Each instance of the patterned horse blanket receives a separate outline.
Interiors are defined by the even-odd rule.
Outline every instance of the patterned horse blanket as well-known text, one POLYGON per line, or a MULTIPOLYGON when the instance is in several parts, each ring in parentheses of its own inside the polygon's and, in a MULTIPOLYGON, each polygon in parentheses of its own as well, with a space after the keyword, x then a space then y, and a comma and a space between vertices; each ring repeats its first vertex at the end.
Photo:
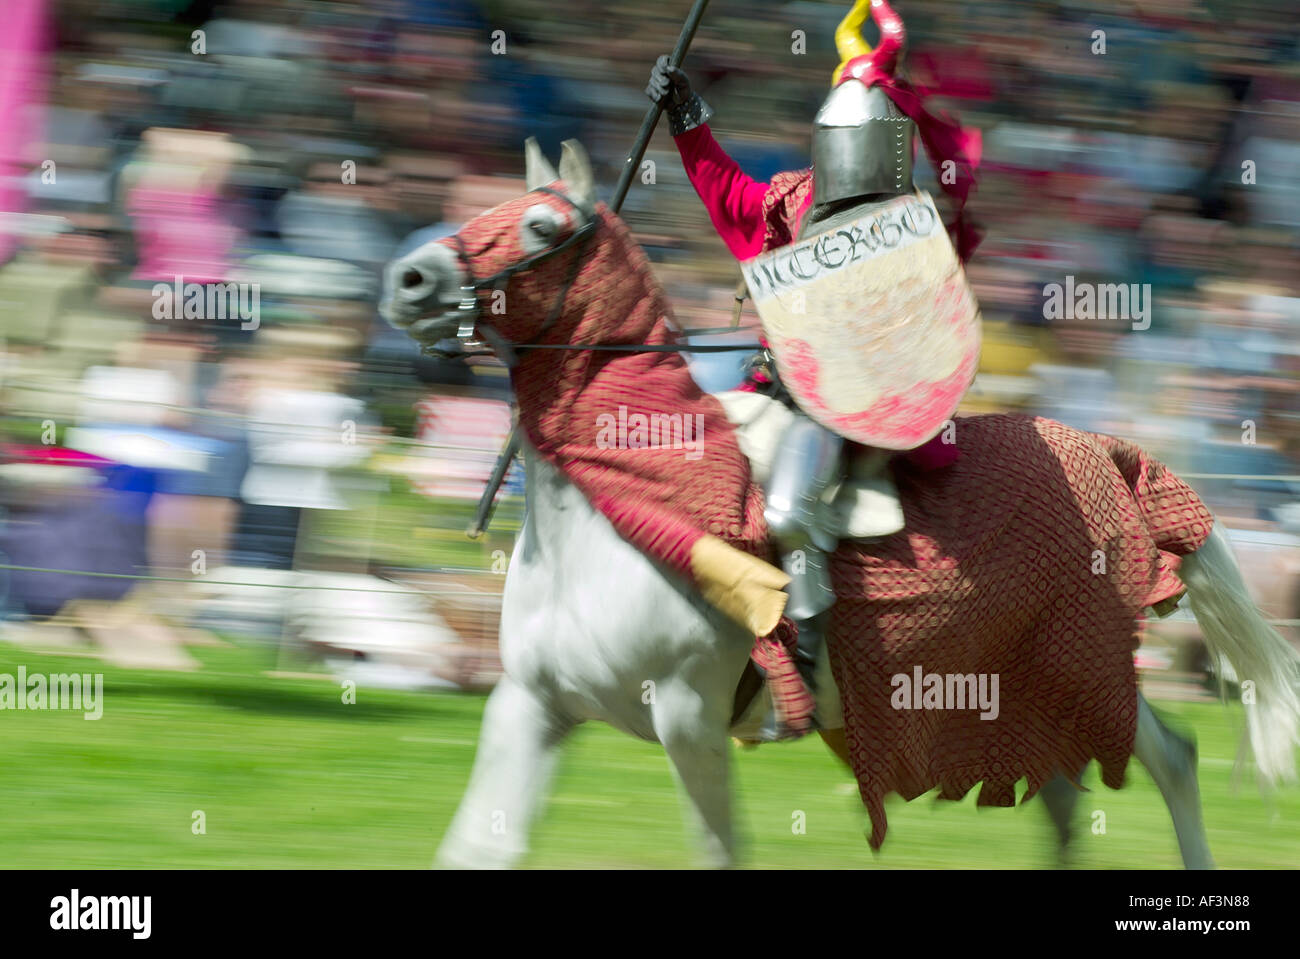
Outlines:
POLYGON ((901 459, 894 464, 906 521, 905 529, 876 544, 843 544, 831 560, 838 604, 833 608, 828 652, 841 698, 852 765, 873 824, 870 844, 878 849, 887 831, 883 796, 895 791, 908 801, 938 786, 941 798, 957 800, 982 781, 979 805, 1014 805, 1016 781, 1028 778, 1027 800, 1057 772, 1073 774, 1096 758, 1105 784, 1120 787, 1136 732, 1137 686, 1133 658, 1144 608, 1180 594, 1176 558, 1200 548, 1212 529, 1213 517, 1190 488, 1134 445, 1039 418, 995 414, 956 420, 957 460, 946 468, 925 471, 901 459), (995 694, 993 708, 981 709, 976 692, 995 694))

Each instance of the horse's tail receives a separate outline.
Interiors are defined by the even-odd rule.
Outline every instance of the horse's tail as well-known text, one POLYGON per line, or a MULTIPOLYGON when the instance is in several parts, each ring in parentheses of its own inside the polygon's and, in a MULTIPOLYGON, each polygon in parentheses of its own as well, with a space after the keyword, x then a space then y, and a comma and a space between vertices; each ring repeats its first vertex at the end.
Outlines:
POLYGON ((1248 593, 1223 526, 1216 522, 1209 537, 1199 549, 1183 558, 1179 574, 1187 588, 1189 602, 1212 657, 1219 661, 1226 660, 1241 682, 1253 682, 1253 696, 1243 696, 1250 745, 1254 753, 1260 777, 1267 785, 1296 778, 1295 747, 1300 744, 1300 653, 1265 620, 1248 593))

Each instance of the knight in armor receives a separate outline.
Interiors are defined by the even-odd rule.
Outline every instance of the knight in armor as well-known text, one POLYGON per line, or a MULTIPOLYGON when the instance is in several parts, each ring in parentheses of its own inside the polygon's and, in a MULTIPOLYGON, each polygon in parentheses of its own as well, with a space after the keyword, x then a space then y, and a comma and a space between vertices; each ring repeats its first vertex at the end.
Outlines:
MULTIPOLYGON (((962 207, 971 187, 979 149, 978 134, 926 110, 918 92, 895 74, 905 35, 902 21, 885 0, 859 0, 837 30, 836 41, 842 61, 834 75, 832 89, 814 119, 811 147, 812 169, 779 174, 768 184, 749 178, 715 141, 708 124, 714 112, 692 88, 686 74, 661 56, 652 71, 646 95, 665 106, 671 132, 688 175, 721 238, 739 261, 759 254, 849 222, 890 199, 913 192, 912 171, 918 133, 939 175, 940 187, 956 202, 957 216, 948 226, 961 261, 967 260, 979 238, 962 217, 962 207), (863 40, 859 31, 869 11, 882 36, 874 51, 863 40)), ((826 487, 841 476, 847 441, 795 408, 795 416, 780 440, 766 489, 766 520, 791 580, 786 614, 798 625, 798 665, 809 685, 825 631, 825 614, 834 601, 827 556, 838 545, 812 521, 826 487)), ((762 353, 750 365, 752 382, 794 404, 775 381, 775 368, 762 353)), ((933 466, 950 462, 956 451, 923 448, 922 460, 933 466)), ((897 509, 878 532, 885 535, 902 527, 897 509)), ((888 484, 887 457, 876 455, 881 480, 888 484)))

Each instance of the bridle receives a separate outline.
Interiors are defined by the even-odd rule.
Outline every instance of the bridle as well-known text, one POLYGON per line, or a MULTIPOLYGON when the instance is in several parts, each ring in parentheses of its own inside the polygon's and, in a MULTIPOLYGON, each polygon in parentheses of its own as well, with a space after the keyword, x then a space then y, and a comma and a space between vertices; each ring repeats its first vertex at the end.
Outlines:
MULTIPOLYGON (((564 193, 542 185, 533 191, 544 193, 564 201, 583 222, 569 237, 555 245, 538 252, 487 277, 475 278, 469 253, 459 232, 452 235, 458 258, 469 282, 461 287, 461 298, 458 309, 461 317, 456 338, 466 349, 454 355, 464 357, 496 354, 508 367, 514 366, 519 351, 536 349, 609 351, 614 352, 718 352, 765 349, 760 343, 715 345, 669 344, 643 345, 621 344, 547 344, 538 342, 519 344, 508 341, 493 327, 482 320, 479 296, 481 291, 501 289, 514 275, 531 269, 540 263, 576 246, 577 251, 555 301, 538 331, 537 339, 544 337, 560 318, 567 296, 579 272, 588 244, 599 225, 594 211, 584 208, 564 193)), ((734 332, 732 327, 682 331, 683 335, 734 332)), ((435 347, 424 347, 425 353, 446 354, 435 347)))
POLYGON ((540 263, 574 247, 578 248, 559 293, 537 335, 540 339, 552 328, 562 314, 564 303, 579 271, 587 244, 599 225, 594 211, 585 209, 565 194, 546 186, 540 186, 533 191, 547 194, 566 202, 582 223, 571 235, 556 245, 542 250, 487 277, 475 279, 472 263, 463 239, 458 232, 453 235, 458 257, 469 283, 461 287, 462 297, 458 308, 461 315, 457 339, 469 347, 490 344, 494 349, 482 352, 494 352, 504 344, 508 352, 500 358, 512 366, 512 354, 521 349, 536 348, 541 344, 510 344, 487 324, 482 323, 479 295, 480 291, 502 289, 514 275, 531 269, 540 263), (475 338, 480 324, 484 327, 479 339, 475 338))

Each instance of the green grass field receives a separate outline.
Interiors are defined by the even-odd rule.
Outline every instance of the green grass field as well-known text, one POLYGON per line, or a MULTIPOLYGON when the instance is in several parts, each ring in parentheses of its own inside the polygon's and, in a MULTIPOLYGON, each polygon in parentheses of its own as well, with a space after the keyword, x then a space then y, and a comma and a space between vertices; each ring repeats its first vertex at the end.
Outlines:
MULTIPOLYGON (((238 648, 196 650, 204 669, 181 674, 115 669, 90 658, 37 654, 0 643, 0 672, 104 672, 104 718, 92 722, 73 712, 0 711, 0 753, 4 758, 0 867, 427 868, 468 777, 484 697, 359 689, 356 705, 345 705, 339 683, 327 680, 269 678, 271 652, 238 648), (204 812, 206 833, 192 832, 195 810, 204 812)), ((880 856, 872 855, 863 837, 866 819, 849 777, 814 736, 795 743, 736 752, 737 812, 747 866, 791 868, 1038 868, 1053 864, 1050 826, 1038 800, 1013 809, 976 809, 973 793, 962 803, 890 802, 890 833, 880 856), (805 813, 806 833, 792 831, 795 811, 805 813)), ((549 804, 534 837, 529 867, 680 867, 695 864, 671 774, 661 750, 601 726, 582 727, 567 745, 549 804)), ((1232 787, 1232 764, 1241 716, 1232 709, 1196 704, 1156 704, 1171 723, 1199 737, 1201 780, 1211 847, 1222 867, 1293 867, 1300 863, 1300 787, 1261 797, 1248 776, 1238 792, 1232 787)), ((1169 818, 1146 772, 1133 763, 1124 790, 1108 791, 1091 776, 1079 806, 1078 866, 1090 868, 1176 867, 1180 864, 1169 818), (1105 813, 1105 834, 1090 830, 1093 813, 1105 813)))

